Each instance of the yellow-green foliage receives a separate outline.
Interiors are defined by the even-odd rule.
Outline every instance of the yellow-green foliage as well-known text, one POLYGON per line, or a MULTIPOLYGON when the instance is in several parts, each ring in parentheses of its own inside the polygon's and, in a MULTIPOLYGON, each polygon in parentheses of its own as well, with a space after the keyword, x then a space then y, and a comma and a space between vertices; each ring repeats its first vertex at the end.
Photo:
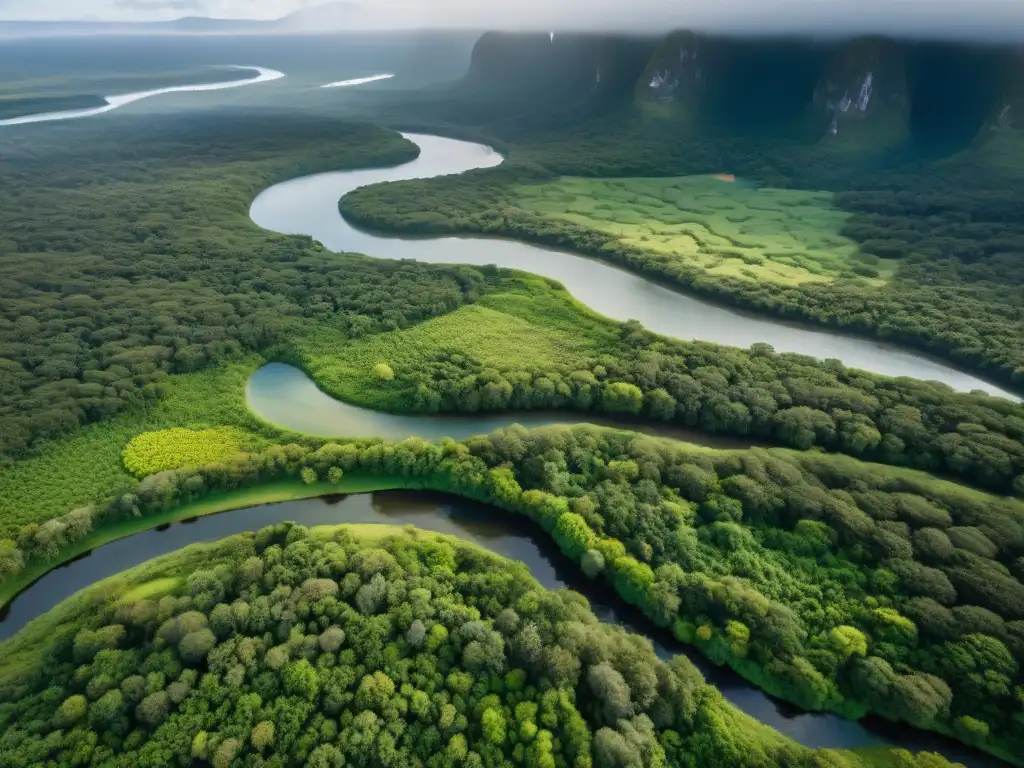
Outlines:
POLYGON ((859 255, 857 244, 839 233, 849 215, 833 207, 831 192, 756 188, 741 181, 729 181, 710 176, 603 180, 567 178, 544 185, 519 187, 519 203, 529 212, 582 225, 601 232, 616 235, 623 244, 690 262, 716 275, 794 285, 813 282, 826 283, 840 276, 853 276, 852 267, 876 270, 881 278, 889 277, 897 261, 881 262, 875 257, 859 255))
POLYGON ((205 465, 228 460, 238 454, 242 447, 241 432, 230 428, 214 428, 196 431, 182 428, 172 428, 164 430, 144 433, 132 439, 124 450, 122 457, 126 469, 137 477, 144 477, 160 471, 205 465))
POLYGON ((393 369, 385 363, 380 363, 373 367, 373 374, 379 381, 389 381, 393 380, 395 375, 393 369))
POLYGON ((163 595, 171 592, 179 586, 181 579, 176 577, 162 577, 146 582, 141 583, 126 592, 121 598, 126 601, 138 601, 144 599, 163 595))

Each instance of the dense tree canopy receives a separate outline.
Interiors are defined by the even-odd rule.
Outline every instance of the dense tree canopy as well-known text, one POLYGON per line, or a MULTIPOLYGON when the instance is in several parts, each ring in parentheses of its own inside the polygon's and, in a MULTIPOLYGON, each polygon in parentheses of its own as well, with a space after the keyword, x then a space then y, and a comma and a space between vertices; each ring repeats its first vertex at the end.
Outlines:
POLYGON ((0 163, 0 206, 3 234, 0 238, 0 463, 30 453, 44 441, 126 409, 141 408, 160 396, 168 373, 195 371, 248 351, 269 349, 312 321, 329 325, 351 337, 410 325, 473 300, 483 288, 483 278, 472 268, 441 267, 330 255, 307 240, 279 237, 261 231, 246 218, 247 205, 261 187, 308 169, 341 168, 400 162, 415 157, 415 147, 383 129, 331 120, 273 114, 125 119, 101 133, 78 126, 45 127, 7 139, 0 163))
MULTIPOLYGON (((535 520, 589 576, 605 579, 626 600, 716 661, 729 664, 771 692, 809 708, 858 714, 869 711, 917 726, 942 730, 978 746, 1020 755, 1024 644, 1024 508, 1017 500, 1001 499, 911 472, 819 453, 780 450, 715 451, 623 432, 588 427, 527 430, 515 427, 465 441, 287 445, 202 468, 162 472, 141 482, 133 492, 103 506, 79 510, 42 526, 30 525, 1 551, 3 570, 12 579, 29 563, 53 557, 96 525, 168 509, 206 494, 291 475, 307 482, 368 473, 486 501, 535 520)), ((352 587, 353 603, 366 614, 387 601, 386 558, 363 560, 366 579, 352 587)), ((212 639, 204 626, 179 631, 189 654, 201 654, 212 639)), ((429 626, 408 626, 412 638, 429 644, 429 626)), ((334 585, 312 581, 304 589, 332 595, 334 585)), ((491 652, 482 638, 471 654, 486 658, 491 652)), ((210 585, 211 597, 206 611, 222 599, 210 585)), ((330 635, 321 639, 329 647, 341 639, 330 635)), ((105 643, 104 635, 88 635, 89 642, 105 643)))
MULTIPOLYGON (((867 712, 941 732, 1004 755, 1024 755, 1024 508, 1020 503, 864 459, 941 473, 1004 494, 1024 494, 1024 412, 1018 404, 916 381, 887 379, 758 346, 748 351, 664 340, 626 322, 584 363, 523 362, 487 366, 452 346, 411 367, 376 358, 365 368, 394 409, 419 412, 565 408, 676 423, 798 448, 719 452, 598 429, 505 430, 466 441, 336 444, 310 439, 275 447, 220 430, 178 435, 182 457, 154 452, 144 438, 124 455, 141 482, 126 477, 116 496, 23 526, 1 520, 0 580, 12 584, 61 559, 93 531, 216 493, 287 477, 310 485, 361 473, 458 493, 531 518, 591 578, 603 580, 660 626, 788 701, 856 716, 867 712)), ((226 545, 219 559, 190 568, 164 595, 97 603, 0 667, 0 765, 484 765, 595 766, 722 765, 857 766, 855 756, 802 750, 739 719, 683 660, 660 663, 643 640, 599 626, 577 595, 542 593, 522 571, 450 542, 394 540, 367 549, 344 534, 320 539, 284 524, 226 545)), ((474 301, 499 278, 493 269, 437 266, 328 254, 307 240, 261 233, 245 216, 251 197, 265 185, 303 172, 410 160, 411 145, 378 128, 271 114, 127 118, 105 133, 58 125, 10 136, 0 163, 0 465, 19 460, 78 428, 162 398, 169 374, 194 372, 254 351, 295 362, 294 337, 310 326, 333 329, 342 342, 411 326, 474 301)), ((462 177, 363 190, 344 201, 345 214, 366 225, 419 232, 480 231, 570 247, 732 303, 912 344, 1016 383, 1024 377, 1020 297, 1022 237, 1018 181, 989 188, 956 166, 906 175, 845 172, 835 184, 866 271, 885 258, 902 260, 886 288, 852 276, 824 286, 769 286, 705 273, 585 228, 528 214, 517 206, 513 187, 566 173, 590 175, 732 171, 773 185, 817 188, 842 164, 787 147, 766 148, 737 139, 679 142, 608 119, 546 134, 555 123, 509 127, 514 162, 505 168, 462 177)), ((934 766, 942 761, 899 755, 899 765, 934 766)))
MULTIPOLYGON (((217 766, 549 766, 644 768, 670 765, 801 766, 854 768, 862 763, 852 754, 807 750, 739 716, 684 657, 660 662, 647 640, 599 623, 579 594, 543 591, 522 567, 453 540, 407 535, 361 544, 343 528, 320 532, 285 523, 222 543, 202 556, 174 555, 164 569, 178 587, 143 598, 83 599, 53 627, 30 667, 0 672, 0 765, 186 766, 200 762, 217 766), (378 595, 372 600, 361 599, 369 588, 378 595)), ((938 768, 949 764, 935 756, 900 753, 901 765, 938 768)))

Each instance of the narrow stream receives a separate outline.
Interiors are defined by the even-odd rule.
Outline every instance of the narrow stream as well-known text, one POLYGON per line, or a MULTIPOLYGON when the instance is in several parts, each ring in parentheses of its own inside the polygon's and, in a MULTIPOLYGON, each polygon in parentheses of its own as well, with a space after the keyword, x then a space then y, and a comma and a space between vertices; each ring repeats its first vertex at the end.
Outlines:
POLYGON ((46 574, 8 605, 0 625, 0 640, 5 639, 73 594, 102 579, 194 543, 209 541, 289 520, 310 526, 344 523, 376 523, 412 526, 460 537, 526 565, 535 579, 548 589, 569 587, 585 595, 599 619, 650 638, 659 657, 685 654, 723 695, 742 711, 804 745, 817 748, 855 748, 895 744, 912 751, 932 751, 973 768, 995 768, 1005 763, 940 736, 876 719, 854 722, 835 715, 807 713, 770 697, 729 669, 715 667, 696 652, 657 628, 600 581, 589 581, 532 522, 483 505, 437 492, 393 491, 347 496, 328 497, 245 508, 151 530, 115 541, 46 574))

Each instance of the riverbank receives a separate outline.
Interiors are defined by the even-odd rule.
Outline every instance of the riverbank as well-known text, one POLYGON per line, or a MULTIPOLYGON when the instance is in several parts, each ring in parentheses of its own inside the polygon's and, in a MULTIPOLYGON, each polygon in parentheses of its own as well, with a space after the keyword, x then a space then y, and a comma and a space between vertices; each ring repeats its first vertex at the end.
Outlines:
MULTIPOLYGON (((845 680, 856 679, 865 657, 886 671, 890 649, 916 648, 917 655, 947 653, 941 641, 917 645, 914 582, 873 583, 880 562, 860 556, 889 532, 887 504, 898 503, 898 516, 917 527, 937 524, 936 509, 952 510, 951 524, 962 527, 968 514, 979 531, 1004 530, 1014 514, 1013 502, 979 495, 913 472, 785 450, 715 451, 598 427, 550 428, 531 431, 516 430, 440 446, 417 440, 308 447, 289 445, 206 469, 164 473, 159 483, 140 486, 131 503, 159 514, 189 498, 190 488, 247 485, 256 477, 301 477, 309 486, 328 478, 376 476, 369 487, 415 487, 448 492, 495 506, 537 523, 578 568, 601 578, 628 603, 715 662, 729 666, 766 691, 806 709, 858 716, 869 710, 893 719, 961 736, 961 720, 942 714, 955 704, 952 691, 945 702, 924 703, 912 693, 923 672, 886 673, 895 692, 880 701, 862 697, 845 680), (559 470, 533 480, 527 456, 543 455, 557 468, 556 454, 577 463, 593 453, 576 480, 585 496, 560 496, 559 470), (863 653, 845 657, 834 642, 805 638, 863 638, 863 653), (858 494, 823 492, 821 481, 854 483, 858 494), (844 588, 852 572, 869 589, 862 595, 844 588), (649 478, 673 478, 647 487, 638 479, 642 468, 649 478), (914 633, 895 635, 888 625, 914 627, 914 633), (783 509, 764 506, 769 498, 779 498, 783 509), (661 504, 652 505, 649 494, 657 488, 661 504), (830 613, 812 607, 829 599, 830 613)), ((1011 620, 1020 583, 995 574, 996 563, 978 558, 974 567, 985 571, 984 582, 950 563, 926 582, 941 590, 942 579, 953 579, 960 589, 975 589, 972 599, 1011 620)), ((885 562, 900 579, 930 574, 908 549, 885 562)), ((968 700, 970 689, 951 671, 945 684, 968 700)), ((96 512, 97 520, 126 515, 123 502, 96 512)), ((999 755, 1010 754, 1000 744, 985 744, 999 755)), ((980 704, 992 723, 998 717, 991 708, 980 704)), ((297 484, 291 483, 285 493, 296 494, 297 484)), ((78 524, 71 516, 66 531, 78 524)))
POLYGON ((174 93, 213 91, 242 87, 284 78, 284 72, 261 67, 225 65, 217 68, 228 70, 255 72, 255 76, 245 77, 224 81, 195 83, 162 87, 148 90, 102 97, 100 105, 46 105, 63 107, 61 109, 0 119, 0 126, 15 126, 36 123, 78 119, 101 115, 132 103, 157 96, 174 93))
MULTIPOLYGON (((788 324, 763 316, 746 314, 663 287, 631 272, 587 257, 510 240, 438 235, 446 225, 442 214, 419 216, 423 223, 419 229, 411 227, 404 233, 413 238, 389 237, 355 227, 341 215, 338 203, 357 191, 365 196, 367 187, 396 209, 412 204, 408 190, 422 191, 423 186, 438 181, 460 189, 473 190, 473 176, 465 172, 500 166, 504 158, 487 146, 435 136, 402 134, 420 147, 420 157, 404 166, 380 171, 328 172, 299 177, 265 190, 251 203, 250 216, 257 225, 278 233, 308 235, 336 252, 357 252, 380 258, 407 259, 440 264, 496 265, 555 280, 597 314, 618 321, 636 320, 648 329, 668 337, 705 341, 737 347, 767 342, 780 352, 794 352, 822 359, 839 359, 848 367, 891 376, 905 376, 942 381, 964 392, 975 388, 1009 395, 981 379, 893 345, 788 324)), ((378 223, 368 215, 358 217, 359 225, 378 223)), ((356 215, 345 205, 346 215, 356 215)))
MULTIPOLYGON (((268 363, 254 372, 246 384, 246 401, 251 413, 279 430, 322 438, 349 439, 376 437, 387 440, 399 440, 413 436, 432 441, 448 438, 462 440, 516 424, 528 429, 559 425, 566 426, 585 422, 600 427, 623 430, 654 437, 662 437, 716 449, 744 449, 769 446, 768 441, 747 437, 708 433, 671 423, 647 421, 636 415, 621 414, 581 413, 571 411, 525 410, 503 412, 412 414, 394 413, 394 400, 390 409, 380 410, 356 406, 325 392, 301 369, 282 363, 268 363)), ((387 395, 382 386, 378 386, 378 395, 387 395)))
MULTIPOLYGON (((330 580, 336 593, 339 581, 349 585, 353 579, 344 580, 339 569, 348 569, 358 576, 360 547, 377 546, 375 565, 382 558, 393 565, 388 570, 388 580, 397 583, 405 568, 415 568, 418 559, 442 558, 449 567, 459 567, 460 579, 448 584, 444 605, 461 610, 450 621, 466 622, 468 618, 478 615, 485 630, 505 627, 495 619, 503 607, 493 602, 477 604, 474 586, 485 588, 490 583, 495 594, 512 592, 510 600, 520 595, 524 598, 515 602, 519 611, 510 613, 519 623, 519 613, 526 619, 531 618, 536 609, 531 607, 530 598, 543 600, 545 614, 556 620, 562 616, 574 616, 586 639, 577 630, 575 638, 599 641, 595 648, 608 644, 629 649, 628 660, 613 652, 608 664, 632 671, 650 669, 651 674, 640 679, 669 680, 667 688, 659 684, 655 689, 657 697, 666 696, 671 721, 659 719, 662 729, 677 722, 674 739, 663 739, 666 749, 681 750, 718 764, 742 747, 745 754, 757 753, 759 762, 782 757, 799 761, 815 758, 813 752, 744 715, 724 701, 715 689, 707 685, 696 671, 680 658, 669 663, 658 660, 644 643, 600 625, 587 609, 572 599, 560 594, 543 595, 541 586, 522 569, 481 549, 449 537, 398 529, 393 526, 336 526, 308 529, 280 526, 191 547, 160 558, 87 589, 33 625, 19 637, 0 646, 3 650, 0 672, 5 690, 19 690, 18 702, 28 699, 30 707, 39 693, 33 682, 38 678, 33 673, 43 651, 48 658, 61 652, 54 645, 55 639, 81 628, 91 630, 80 635, 75 652, 84 651, 93 630, 111 622, 117 613, 116 605, 127 599, 143 601, 142 612, 132 615, 135 626, 144 621, 145 606, 156 606, 152 601, 157 595, 177 593, 186 579, 197 571, 208 574, 219 568, 238 570, 243 560, 250 565, 261 561, 260 556, 270 544, 286 550, 298 541, 303 553, 343 555, 332 562, 332 573, 338 581, 330 580), (411 565, 407 558, 411 553, 414 558, 411 565), (670 685, 677 679, 680 685, 670 685)), ((907 754, 877 748, 868 750, 833 750, 827 759, 839 759, 843 768, 863 768, 894 765, 898 760, 902 765, 918 766, 914 758, 907 754)), ((379 645, 364 646, 361 637, 362 618, 356 613, 346 617, 343 633, 326 634, 320 646, 345 646, 343 664, 349 665, 364 653, 379 653, 379 645)), ((405 630, 396 617, 386 625, 395 626, 393 642, 388 645, 401 650, 401 656, 418 656, 421 664, 441 647, 450 644, 447 631, 435 630, 423 651, 401 639, 405 630)), ((526 678, 529 685, 523 695, 529 699, 536 695, 532 691, 545 691, 551 684, 534 685, 527 676, 538 674, 537 665, 529 661, 521 664, 518 674, 526 678)), ((537 625, 542 646, 556 645, 558 638, 553 620, 537 625)), ((426 580, 435 578, 435 573, 417 574, 417 583, 428 588, 416 591, 427 596, 440 593, 442 585, 426 580)), ((397 595, 375 611, 365 597, 356 599, 363 613, 387 611, 389 616, 401 598, 397 595)), ((152 647, 148 640, 153 632, 135 632, 128 644, 139 647, 139 657, 144 656, 152 647)), ((554 730, 563 719, 571 701, 584 701, 586 690, 582 689, 559 707, 560 718, 545 724, 554 730)), ((303 590, 320 585, 326 586, 329 580, 315 578, 303 571, 299 575, 303 590)), ((70 687, 68 675, 55 672, 48 689, 70 687)), ((386 660, 377 674, 395 679, 399 672, 386 660)), ((196 620, 210 609, 197 602, 187 615, 192 620, 196 620)), ((579 675, 557 678, 555 687, 564 688, 574 680, 585 681, 579 675)), ((245 636, 245 630, 236 629, 226 632, 222 628, 219 633, 224 642, 234 639, 223 635, 245 636)), ((14 758, 24 739, 19 738, 16 743, 7 745, 4 753, 14 758)), ((324 618, 339 621, 329 608, 345 598, 330 598, 324 618)), ((236 605, 247 600, 235 594, 240 588, 232 586, 232 593, 225 595, 236 605)), ((582 718, 577 717, 572 732, 578 741, 581 727, 587 728, 582 718)), ((319 664, 314 668, 305 661, 297 661, 292 664, 319 670, 336 666, 319 664)), ((492 684, 491 691, 499 695, 488 698, 499 700, 506 691, 505 686, 495 689, 492 684)), ((504 632, 509 636, 511 653, 516 647, 513 628, 504 632)), ((194 687, 191 698, 204 694, 207 688, 194 687)), ((183 718, 169 712, 184 727, 194 730, 183 718)), ((5 738, 21 723, 15 716, 5 738)), ((103 723, 95 717, 90 727, 102 729, 103 723)), ((462 681, 449 674, 449 688, 462 681)), ((446 665, 445 671, 454 671, 457 661, 446 665)), ((244 674, 239 684, 245 689, 249 684, 244 674)), ((935 763, 923 758, 919 768, 935 763)), ((317 686, 310 698, 315 701, 319 690, 317 686)), ((584 707, 582 711, 588 718, 594 715, 584 707)), ((305 679, 316 681, 317 671, 305 679)), ((252 661, 263 664, 261 654, 252 661)), ((511 717, 513 709, 509 705, 506 717, 511 717)), ((518 690, 514 685, 510 678, 509 689, 518 690)), ((471 683, 474 677, 470 674, 464 676, 471 683)), ((460 654, 454 653, 451 658, 458 660, 460 654)), ((254 610, 252 621, 259 620, 254 610)), ((430 620, 427 629, 436 625, 430 620)), ((477 732, 466 730, 470 737, 477 732)), ((280 597, 280 590, 272 595, 280 597)))
MULTIPOLYGON (((181 583, 177 572, 190 567, 199 567, 212 561, 211 555, 224 551, 228 539, 194 543, 170 553, 149 559, 141 564, 83 587, 74 595, 27 624, 15 635, 0 642, 0 676, 24 664, 17 659, 19 655, 34 656, 37 648, 55 635, 56 628, 88 611, 93 603, 143 599, 169 592, 181 583)), ((372 545, 384 537, 405 534, 404 527, 382 524, 346 524, 333 526, 317 526, 312 532, 326 538, 338 530, 350 531, 361 544, 372 545)), ((243 496, 252 496, 250 503, 268 504, 283 501, 289 494, 284 483, 277 483, 278 488, 251 489, 233 496, 244 506, 243 496)), ((239 507, 227 507, 223 509, 201 512, 201 516, 239 507)), ((207 504, 195 504, 190 511, 194 513, 207 504)), ((429 538, 435 535, 428 531, 417 534, 429 538)), ((250 534, 235 534, 231 537, 245 538, 250 534)), ((300 494, 294 498, 309 498, 300 494)))
MULTIPOLYGON (((32 611, 46 610, 56 596, 53 607, 80 600, 75 591, 92 580, 117 583, 116 573, 144 569, 174 553, 195 549, 195 542, 206 542, 288 520, 313 528, 344 521, 346 525, 386 525, 406 531, 413 525, 419 531, 454 535, 466 542, 527 565, 533 577, 548 589, 568 587, 584 594, 602 621, 622 625, 627 631, 649 637, 662 660, 683 653, 695 663, 704 675, 732 704, 750 716, 809 747, 874 751, 876 760, 888 752, 877 745, 891 740, 913 751, 938 751, 967 765, 992 767, 999 765, 922 732, 870 724, 866 726, 836 716, 796 712, 769 698, 727 668, 713 667, 692 648, 650 625, 650 620, 628 606, 600 581, 589 581, 579 572, 578 567, 532 524, 515 515, 495 514, 492 508, 434 493, 412 492, 349 496, 343 499, 314 500, 236 510, 142 537, 130 547, 109 547, 54 573, 66 587, 47 585, 42 595, 35 586, 30 593, 32 611)), ((133 589, 155 591, 177 582, 162 572, 154 572, 133 589)), ((31 636, 36 637, 35 624, 51 620, 47 613, 29 625, 31 636)))
POLYGON ((281 480, 266 484, 213 495, 166 511, 144 516, 134 517, 106 526, 89 534, 61 551, 58 556, 46 562, 33 563, 15 578, 0 580, 0 612, 21 593, 46 574, 108 543, 168 524, 199 518, 245 507, 337 494, 360 493, 400 488, 415 487, 400 477, 369 477, 345 477, 337 484, 323 482, 308 484, 296 479, 281 480))
MULTIPOLYGON (((560 248, 614 265, 684 292, 709 299, 712 312, 731 313, 722 306, 753 312, 763 325, 785 320, 805 329, 819 327, 916 350, 1019 392, 1024 359, 1019 318, 1001 308, 1016 301, 997 275, 999 267, 978 269, 972 258, 945 260, 942 254, 958 238, 967 243, 1003 230, 1002 226, 985 227, 986 231, 960 232, 949 199, 962 190, 963 208, 976 211, 980 222, 987 214, 1005 218, 1005 204, 986 210, 991 190, 976 190, 937 171, 919 179, 887 178, 885 184, 903 188, 898 195, 890 191, 846 192, 835 198, 847 221, 836 235, 856 240, 857 252, 845 277, 832 285, 788 285, 752 278, 750 274, 779 258, 787 267, 805 268, 809 261, 773 248, 769 257, 749 255, 746 264, 738 257, 743 248, 771 242, 771 233, 756 229, 731 243, 699 230, 699 224, 712 212, 704 205, 698 215, 689 215, 672 199, 664 200, 646 188, 665 184, 665 179, 603 178, 600 171, 568 168, 548 169, 559 158, 540 153, 528 141, 512 147, 509 164, 461 177, 409 179, 352 191, 341 200, 342 214, 357 225, 399 237, 508 237, 557 252, 560 248), (626 212, 621 227, 608 222, 617 214, 615 201, 589 194, 573 213, 574 196, 559 191, 572 174, 588 177, 587 182, 618 190, 633 185, 639 192, 629 197, 629 205, 652 204, 664 210, 668 226, 658 226, 642 213, 626 212), (698 258, 681 258, 681 249, 660 249, 654 241, 663 236, 681 236, 692 233, 691 245, 713 262, 739 262, 735 269, 705 268, 698 258), (903 242, 911 230, 926 231, 920 210, 941 208, 942 229, 922 242, 903 242), (536 211, 533 204, 536 190, 546 190, 556 198, 552 211, 536 211), (877 278, 894 272, 895 279, 883 287, 877 278), (601 220, 601 226, 587 226, 588 216, 601 220), (655 226, 653 235, 642 234, 647 226, 655 226), (910 260, 896 269, 899 258, 910 260)), ((875 370, 838 351, 834 356, 868 370, 875 370)), ((732 227, 751 218, 746 215, 718 222, 732 227)), ((589 135, 574 148, 585 156, 589 135)), ((620 156, 611 146, 594 152, 620 156)), ((628 146, 628 134, 616 138, 628 146)), ((710 169, 694 167, 695 174, 710 169)))
POLYGON ((26 117, 43 111, 48 112, 88 109, 105 106, 108 102, 104 97, 90 94, 81 94, 77 95, 50 95, 11 97, 0 97, 0 121, 9 119, 26 117))

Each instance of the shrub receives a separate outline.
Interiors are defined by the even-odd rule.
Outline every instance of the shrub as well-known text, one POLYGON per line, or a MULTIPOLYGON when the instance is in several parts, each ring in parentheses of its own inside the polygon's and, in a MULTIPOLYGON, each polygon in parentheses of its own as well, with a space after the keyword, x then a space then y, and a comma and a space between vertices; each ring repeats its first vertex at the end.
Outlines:
POLYGON ((373 367, 372 371, 373 377, 380 381, 391 381, 396 377, 393 370, 387 363, 379 363, 373 367))

